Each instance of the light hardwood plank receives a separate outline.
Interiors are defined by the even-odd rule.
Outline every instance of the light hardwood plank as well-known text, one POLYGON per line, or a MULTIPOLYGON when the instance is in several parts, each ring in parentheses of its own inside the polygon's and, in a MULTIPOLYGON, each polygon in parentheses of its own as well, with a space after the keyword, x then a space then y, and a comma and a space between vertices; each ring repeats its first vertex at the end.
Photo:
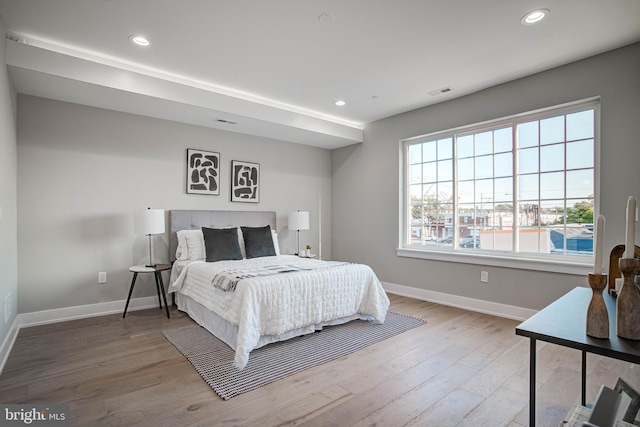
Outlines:
MULTIPOLYGON (((187 316, 174 309, 170 320, 158 309, 130 312, 125 319, 112 315, 21 329, 0 379, 0 403, 67 403, 70 407, 72 425, 149 426, 273 426, 294 425, 317 426, 447 426, 482 425, 520 427, 528 425, 528 366, 529 340, 515 335, 516 321, 399 296, 391 295, 391 310, 427 320, 427 324, 328 363, 304 371, 227 401, 220 399, 201 378, 192 366, 162 335, 161 330, 194 323, 187 316)), ((537 417, 539 426, 556 426, 572 406, 580 401, 580 352, 555 345, 538 342, 537 417)), ((593 400, 601 384, 613 387, 619 376, 640 390, 640 367, 599 356, 588 355, 588 400, 593 400)))

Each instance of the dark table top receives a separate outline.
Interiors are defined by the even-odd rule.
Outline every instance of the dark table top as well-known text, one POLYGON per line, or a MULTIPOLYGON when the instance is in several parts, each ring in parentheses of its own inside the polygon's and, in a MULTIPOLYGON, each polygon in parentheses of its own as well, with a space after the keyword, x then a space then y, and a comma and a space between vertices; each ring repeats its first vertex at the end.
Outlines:
POLYGON ((640 341, 630 340, 618 337, 616 333, 616 299, 607 293, 603 293, 609 317, 609 326, 610 330, 608 339, 593 338, 586 334, 586 313, 592 294, 591 288, 577 287, 516 327, 516 334, 552 343, 630 362, 640 365, 640 341))

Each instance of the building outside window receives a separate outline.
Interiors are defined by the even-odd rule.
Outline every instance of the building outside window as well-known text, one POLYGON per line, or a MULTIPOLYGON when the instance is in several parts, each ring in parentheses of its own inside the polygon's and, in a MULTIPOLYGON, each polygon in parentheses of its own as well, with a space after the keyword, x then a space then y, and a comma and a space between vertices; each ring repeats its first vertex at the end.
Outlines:
POLYGON ((563 258, 592 256, 595 198, 598 101, 589 101, 516 116, 403 141, 404 202, 401 210, 404 219, 402 248, 468 253, 482 253, 563 258))

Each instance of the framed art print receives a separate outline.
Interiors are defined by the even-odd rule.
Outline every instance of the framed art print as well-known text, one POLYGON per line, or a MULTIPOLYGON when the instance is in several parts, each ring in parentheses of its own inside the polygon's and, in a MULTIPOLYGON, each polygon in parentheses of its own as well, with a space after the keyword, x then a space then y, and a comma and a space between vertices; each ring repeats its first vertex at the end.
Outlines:
POLYGON ((188 157, 187 162, 187 193, 195 194, 220 195, 220 154, 218 153, 192 149, 188 149, 187 152, 188 157))
POLYGON ((259 197, 260 164, 256 163, 232 160, 232 177, 231 200, 233 202, 240 202, 259 203, 259 197))

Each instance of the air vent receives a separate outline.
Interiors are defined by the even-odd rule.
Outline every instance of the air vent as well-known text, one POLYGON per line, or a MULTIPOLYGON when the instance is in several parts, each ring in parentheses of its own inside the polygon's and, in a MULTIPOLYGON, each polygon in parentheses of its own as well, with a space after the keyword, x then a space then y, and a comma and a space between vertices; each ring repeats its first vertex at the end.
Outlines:
POLYGON ((447 86, 427 93, 432 96, 437 96, 453 91, 453 88, 448 86, 447 86))
POLYGON ((216 118, 215 121, 222 124, 231 125, 236 125, 237 123, 237 122, 225 119, 220 118, 216 118))

